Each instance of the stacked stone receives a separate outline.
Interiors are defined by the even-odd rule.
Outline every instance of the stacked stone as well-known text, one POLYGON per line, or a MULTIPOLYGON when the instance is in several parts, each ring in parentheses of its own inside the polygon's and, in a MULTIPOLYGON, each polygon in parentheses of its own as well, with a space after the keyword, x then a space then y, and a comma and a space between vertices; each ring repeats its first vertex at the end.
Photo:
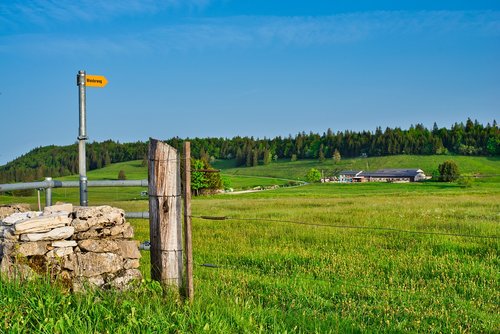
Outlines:
POLYGON ((30 211, 30 208, 28 204, 9 204, 5 205, 0 205, 0 221, 4 218, 14 213, 30 211))
POLYGON ((34 275, 49 273, 51 277, 61 281, 74 291, 81 291, 87 286, 123 289, 127 288, 131 282, 142 278, 138 269, 140 254, 137 243, 133 238, 133 228, 125 220, 123 210, 106 206, 73 208, 72 204, 63 204, 44 208, 43 212, 32 211, 15 213, 3 219, 0 225, 0 272, 9 277, 29 278, 34 275))

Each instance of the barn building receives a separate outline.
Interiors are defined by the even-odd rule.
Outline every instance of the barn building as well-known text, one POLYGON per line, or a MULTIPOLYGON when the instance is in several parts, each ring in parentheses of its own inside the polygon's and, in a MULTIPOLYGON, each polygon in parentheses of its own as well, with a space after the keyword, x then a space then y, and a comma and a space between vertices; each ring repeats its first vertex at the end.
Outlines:
POLYGON ((415 182, 427 179, 427 178, 423 170, 419 169, 381 169, 373 172, 363 171, 344 171, 340 172, 339 178, 339 182, 415 182))

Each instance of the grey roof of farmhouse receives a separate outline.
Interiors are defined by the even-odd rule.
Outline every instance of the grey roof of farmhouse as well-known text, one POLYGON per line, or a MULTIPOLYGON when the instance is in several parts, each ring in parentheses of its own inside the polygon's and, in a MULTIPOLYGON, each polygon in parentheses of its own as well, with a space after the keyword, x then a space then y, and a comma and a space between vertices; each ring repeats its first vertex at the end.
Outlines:
POLYGON ((363 172, 358 176, 373 177, 413 177, 424 172, 420 169, 382 169, 372 172, 363 172))

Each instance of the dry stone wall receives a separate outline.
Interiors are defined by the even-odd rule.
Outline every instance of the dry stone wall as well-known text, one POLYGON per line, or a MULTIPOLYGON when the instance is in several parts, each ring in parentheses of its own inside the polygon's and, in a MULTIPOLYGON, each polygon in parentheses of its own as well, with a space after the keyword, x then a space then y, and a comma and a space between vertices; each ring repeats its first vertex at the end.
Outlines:
POLYGON ((44 208, 44 212, 34 211, 17 211, 1 219, 0 226, 0 273, 10 278, 16 277, 26 279, 38 275, 49 274, 53 279, 58 280, 74 291, 80 291, 88 287, 126 289, 133 281, 142 279, 139 267, 140 254, 137 243, 133 238, 134 234, 132 226, 125 219, 123 210, 109 206, 87 207, 74 207, 70 204, 62 204, 44 208))

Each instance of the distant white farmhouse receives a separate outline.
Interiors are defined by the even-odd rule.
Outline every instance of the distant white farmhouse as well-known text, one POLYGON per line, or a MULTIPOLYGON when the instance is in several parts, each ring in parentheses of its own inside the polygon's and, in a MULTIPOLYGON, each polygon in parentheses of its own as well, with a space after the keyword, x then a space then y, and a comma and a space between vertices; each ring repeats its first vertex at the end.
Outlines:
POLYGON ((339 182, 345 183, 352 182, 361 182, 362 177, 358 176, 364 171, 358 170, 360 171, 352 170, 348 170, 346 171, 341 171, 339 175, 339 182))
POLYGON ((354 170, 340 172, 339 178, 339 182, 415 182, 427 179, 427 178, 423 170, 419 169, 382 169, 372 172, 358 171, 354 170))

